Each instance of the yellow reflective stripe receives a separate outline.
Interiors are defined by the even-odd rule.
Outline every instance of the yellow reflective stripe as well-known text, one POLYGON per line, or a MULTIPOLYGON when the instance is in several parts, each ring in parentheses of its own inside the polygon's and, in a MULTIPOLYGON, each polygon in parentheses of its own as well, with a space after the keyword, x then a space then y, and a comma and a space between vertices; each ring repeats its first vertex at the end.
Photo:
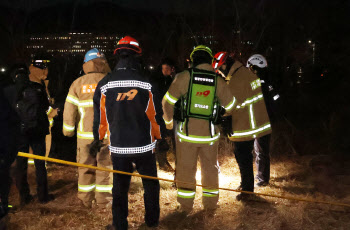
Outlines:
POLYGON ((46 113, 47 113, 47 115, 51 113, 53 109, 50 105, 49 108, 46 113))
POLYGON ((79 105, 79 99, 69 94, 68 95, 66 99, 66 101, 71 103, 77 106, 79 105))
POLYGON ((163 118, 166 125, 172 124, 173 122, 173 118, 171 121, 167 121, 167 120, 163 118))
POLYGON ((234 139, 236 137, 241 137, 253 135, 255 134, 255 135, 265 131, 271 129, 271 125, 272 124, 268 123, 266 124, 261 127, 254 130, 237 131, 233 131, 235 132, 230 136, 230 139, 234 139))
POLYGON ((94 185, 96 184, 84 185, 78 184, 78 191, 85 192, 90 192, 94 190, 96 186, 94 185))
POLYGON ((220 133, 215 134, 213 137, 209 136, 204 136, 190 135, 186 135, 182 130, 183 123, 181 123, 179 127, 177 134, 181 142, 183 139, 184 141, 194 143, 208 143, 212 145, 213 143, 214 142, 218 140, 220 136, 220 133))
POLYGON ((169 92, 167 92, 164 97, 164 99, 170 103, 172 105, 174 105, 177 101, 178 99, 172 96, 172 94, 171 96, 169 92))
POLYGON ((190 191, 186 190, 178 189, 177 194, 178 197, 185 198, 194 198, 195 196, 195 191, 190 191))
POLYGON ((232 107, 233 109, 236 102, 236 98, 234 96, 233 99, 226 107, 224 107, 226 111, 228 111, 232 110, 232 107))
POLYGON ((253 106, 251 103, 249 106, 249 111, 250 115, 249 113, 251 125, 252 130, 253 128, 254 130, 256 126, 255 123, 255 119, 253 111, 253 106))
POLYGON ((91 132, 86 132, 78 131, 77 133, 77 137, 83 139, 94 139, 93 133, 91 132))
MULTIPOLYGON (((94 137, 93 132, 86 132, 78 131, 77 133, 77 137, 83 139, 94 139, 94 137)), ((108 137, 107 133, 104 138, 105 139, 109 138, 108 137)))
POLYGON ((87 100, 79 101, 78 104, 79 107, 93 107, 93 100, 91 99, 92 100, 87 100))
POLYGON ((28 159, 28 164, 33 165, 34 165, 34 160, 32 159, 28 159))
POLYGON ((111 192, 111 191, 113 187, 113 185, 96 185, 96 191, 99 192, 111 192))
POLYGON ((237 106, 237 110, 238 109, 245 107, 245 106, 250 104, 253 103, 254 103, 263 99, 263 94, 261 93, 259 94, 258 94, 252 97, 245 100, 242 104, 237 106))
POLYGON ((79 109, 80 113, 80 116, 79 129, 82 133, 83 131, 83 120, 85 115, 84 108, 80 107, 79 109))
POLYGON ((75 130, 75 126, 71 126, 65 123, 63 123, 63 129, 70 132, 75 130))
POLYGON ((54 125, 53 124, 53 118, 49 119, 50 126, 54 125))

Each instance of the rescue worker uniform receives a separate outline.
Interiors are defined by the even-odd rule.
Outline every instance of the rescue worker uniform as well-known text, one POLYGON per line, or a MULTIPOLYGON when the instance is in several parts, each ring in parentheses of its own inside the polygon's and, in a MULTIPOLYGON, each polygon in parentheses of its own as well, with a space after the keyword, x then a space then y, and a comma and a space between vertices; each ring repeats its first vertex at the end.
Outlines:
MULTIPOLYGON (((49 103, 45 87, 44 85, 30 80, 22 92, 22 96, 28 100, 38 104, 37 125, 33 133, 25 133, 21 131, 18 144, 18 152, 23 152, 28 153, 30 146, 33 150, 33 154, 41 156, 45 156, 46 149, 45 140, 46 135, 49 134, 49 121, 46 112, 49 107, 49 103), (35 95, 29 94, 29 96, 24 93, 27 87, 33 89, 36 93, 35 95)), ((32 196, 30 194, 30 190, 27 178, 28 159, 24 157, 17 157, 16 172, 15 171, 16 185, 19 191, 21 204, 25 204, 32 200, 32 196)), ((34 160, 36 175, 37 191, 39 202, 45 203, 53 199, 53 196, 48 194, 47 169, 46 171, 45 161, 39 160, 34 160)), ((30 79, 40 79, 44 76, 47 76, 47 68, 43 67, 44 69, 32 65, 29 67, 30 73, 30 79)), ((18 115, 21 117, 26 115, 18 115)))
MULTIPOLYGON (((156 139, 161 139, 160 128, 156 120, 156 110, 151 85, 145 77, 141 73, 141 69, 139 61, 134 56, 130 56, 120 59, 112 73, 108 74, 97 86, 94 98, 94 109, 95 113, 94 126, 94 134, 95 140, 102 140, 107 132, 110 143, 109 147, 113 164, 113 169, 133 173, 133 162, 139 174, 157 177, 156 158, 155 159, 154 149, 156 145, 156 139)), ((128 192, 130 184, 131 176, 119 174, 114 174, 113 179, 113 203, 112 207, 113 219, 113 229, 123 230, 128 228, 128 192)), ((158 226, 160 212, 159 201, 159 194, 160 188, 158 180, 142 179, 144 190, 145 216, 145 221, 148 226, 158 226)), ((132 38, 128 36, 122 39, 128 38, 127 42, 132 38)), ((131 40, 135 44, 139 44, 135 41, 131 40)), ((158 116, 158 121, 162 118, 158 116)), ((124 44, 120 42, 117 44, 124 44)))
MULTIPOLYGON (((219 167, 217 159, 218 149, 218 142, 220 135, 219 128, 211 123, 209 120, 193 118, 189 117, 187 121, 177 123, 176 140, 176 180, 180 182, 177 183, 177 200, 180 204, 183 211, 188 212, 192 210, 196 189, 196 180, 197 160, 199 156, 201 167, 201 175, 203 188, 202 189, 202 201, 205 209, 216 209, 220 191, 218 190, 219 182, 218 176, 219 172, 219 167), (188 133, 186 133, 186 122, 188 125, 188 133)), ((177 74, 162 102, 164 114, 163 118, 170 129, 173 123, 174 107, 175 103, 183 96, 187 94, 191 77, 189 70, 177 74)), ((234 106, 235 100, 223 79, 217 77, 216 95, 220 102, 221 106, 225 107, 226 112, 230 113, 234 106)), ((215 71, 210 64, 203 63, 195 66, 195 69, 213 72, 215 71)))
MULTIPOLYGON (((95 157, 89 153, 89 145, 93 139, 93 120, 94 116, 93 103, 93 96, 98 83, 110 70, 107 62, 104 56, 98 57, 88 61, 83 64, 83 69, 85 74, 74 81, 71 86, 68 93, 65 104, 63 118, 63 135, 71 137, 75 134, 75 130, 77 127, 77 162, 80 163, 105 168, 112 168, 108 148, 108 140, 104 138, 105 147, 102 147, 95 157)), ((97 205, 104 205, 110 202, 112 186, 110 180, 110 173, 108 172, 79 167, 78 170, 78 197, 86 207, 91 207, 92 202, 95 198, 97 205)), ((99 53, 97 49, 92 54, 99 53)))
POLYGON ((261 89, 260 79, 253 73, 239 62, 235 61, 230 69, 226 79, 228 83, 230 90, 235 93, 237 103, 232 115, 234 119, 232 122, 233 134, 228 138, 234 142, 235 149, 234 151, 236 159, 240 169, 241 177, 241 186, 243 191, 254 191, 254 185, 253 158, 252 152, 254 147, 257 158, 258 165, 262 165, 262 167, 258 168, 258 178, 262 175, 269 175, 269 165, 265 164, 261 164, 261 161, 266 161, 264 157, 268 156, 268 151, 266 155, 263 150, 267 151, 266 146, 270 139, 271 127, 265 104, 263 95, 261 89))

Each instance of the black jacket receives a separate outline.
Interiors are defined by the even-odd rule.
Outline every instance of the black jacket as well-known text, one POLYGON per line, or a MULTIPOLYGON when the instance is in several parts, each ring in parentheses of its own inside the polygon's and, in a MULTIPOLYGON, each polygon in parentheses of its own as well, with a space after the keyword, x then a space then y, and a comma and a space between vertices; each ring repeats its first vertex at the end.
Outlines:
MULTIPOLYGON (((49 103, 47 93, 44 85, 39 83, 30 81, 26 87, 21 91, 18 97, 16 106, 18 107, 18 102, 21 98, 25 98, 28 104, 33 104, 37 105, 37 113, 36 117, 37 125, 34 132, 32 134, 32 138, 40 137, 45 136, 49 133, 49 123, 48 118, 46 113, 49 107, 49 103)), ((18 114, 21 120, 21 124, 28 117, 29 119, 30 114, 23 113, 25 114, 18 114)), ((27 135, 29 133, 21 133, 27 135)), ((18 109, 16 111, 20 113, 18 109)))
POLYGON ((7 95, 3 92, 6 90, 1 87, 0 90, 0 129, 2 133, 0 136, 0 168, 2 169, 10 167, 15 158, 17 154, 16 142, 16 138, 19 133, 19 120, 17 115, 14 109, 14 103, 11 107, 11 94, 15 98, 16 92, 14 85, 6 87, 7 95))
POLYGON ((162 118, 158 116, 156 111, 160 111, 161 107, 155 106, 153 97, 152 86, 147 79, 141 72, 139 64, 136 59, 129 57, 119 61, 113 72, 107 75, 98 84, 94 96, 94 123, 93 127, 94 139, 102 140, 107 132, 110 140, 110 149, 111 153, 121 156, 127 156, 143 154, 152 151, 155 147, 156 139, 161 139, 161 133, 159 124, 162 118))

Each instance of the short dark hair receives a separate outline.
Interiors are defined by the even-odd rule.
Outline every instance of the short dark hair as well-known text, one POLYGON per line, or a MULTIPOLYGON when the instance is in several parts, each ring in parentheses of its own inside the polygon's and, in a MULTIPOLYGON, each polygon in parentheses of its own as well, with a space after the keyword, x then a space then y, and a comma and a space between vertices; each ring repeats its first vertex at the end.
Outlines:
POLYGON ((175 67, 175 62, 173 61, 174 60, 168 57, 164 58, 161 60, 161 65, 169 65, 171 67, 175 67))

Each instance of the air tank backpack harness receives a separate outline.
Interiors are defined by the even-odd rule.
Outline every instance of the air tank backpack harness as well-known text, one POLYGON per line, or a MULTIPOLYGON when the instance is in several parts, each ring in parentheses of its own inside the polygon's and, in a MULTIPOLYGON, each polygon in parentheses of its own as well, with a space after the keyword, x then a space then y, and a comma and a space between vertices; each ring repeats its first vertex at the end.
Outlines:
POLYGON ((214 133, 213 125, 219 124, 221 121, 221 116, 225 113, 225 109, 220 105, 219 101, 216 96, 217 80, 218 75, 210 71, 201 70, 193 68, 195 69, 189 69, 190 75, 190 79, 189 86, 187 94, 180 98, 175 105, 175 109, 174 114, 175 119, 184 123, 186 131, 186 135, 188 136, 188 128, 189 118, 194 118, 208 120, 209 122, 209 131, 212 138, 214 133))

